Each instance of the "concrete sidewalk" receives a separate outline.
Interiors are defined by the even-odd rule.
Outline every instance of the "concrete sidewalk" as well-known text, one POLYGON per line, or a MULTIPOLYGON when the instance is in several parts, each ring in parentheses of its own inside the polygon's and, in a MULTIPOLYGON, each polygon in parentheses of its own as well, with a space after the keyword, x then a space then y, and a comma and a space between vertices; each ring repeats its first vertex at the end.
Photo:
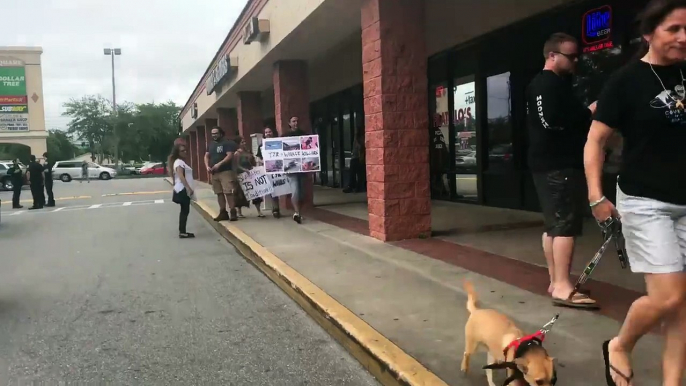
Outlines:
MULTIPOLYGON (((506 268, 510 262, 508 258, 475 253, 470 248, 435 250, 432 243, 449 243, 441 240, 427 242, 387 244, 350 230, 315 220, 306 213, 303 225, 298 226, 285 214, 281 220, 256 218, 255 209, 243 210, 247 218, 231 224, 282 260, 449 384, 454 385, 487 385, 481 366, 485 364, 485 354, 472 360, 471 374, 466 376, 459 371, 464 345, 464 325, 468 315, 465 308, 466 298, 461 284, 466 278, 473 282, 479 294, 482 307, 497 309, 510 317, 526 332, 533 333, 559 311, 562 316, 545 342, 550 354, 558 359, 558 375, 563 385, 601 385, 605 383, 600 343, 616 334, 620 324, 617 320, 598 313, 555 308, 547 297, 526 290, 529 280, 539 286, 540 274, 515 265, 511 270, 523 272, 517 281, 505 282, 489 277, 489 271, 506 268), (470 271, 459 265, 474 267, 470 271), (453 258, 459 260, 459 264, 452 263, 453 258)), ((637 383, 649 385, 660 384, 661 339, 653 334, 644 338, 637 347, 634 361, 637 383)), ((196 192, 197 200, 209 215, 217 215, 217 203, 207 184, 199 183, 196 192)), ((594 296, 599 297, 598 287, 594 287, 594 296)))

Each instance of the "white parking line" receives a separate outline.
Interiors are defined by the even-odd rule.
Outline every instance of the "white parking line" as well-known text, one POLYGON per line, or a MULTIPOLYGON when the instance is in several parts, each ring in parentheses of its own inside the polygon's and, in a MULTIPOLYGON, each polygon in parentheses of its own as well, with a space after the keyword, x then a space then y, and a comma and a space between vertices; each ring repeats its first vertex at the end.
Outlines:
POLYGON ((17 212, 9 214, 9 216, 15 216, 20 215, 26 212, 27 211, 21 211, 17 212))
POLYGON ((58 212, 65 209, 64 207, 59 207, 61 208, 58 208, 52 211, 53 212, 58 212))
POLYGON ((101 204, 93 204, 95 205, 91 205, 88 209, 96 209, 101 207, 103 205, 101 204))
POLYGON ((157 204, 163 204, 164 202, 164 200, 163 199, 159 199, 154 201, 156 205, 157 204))
POLYGON ((131 206, 132 204, 132 202, 127 202, 123 203, 123 206, 131 206))

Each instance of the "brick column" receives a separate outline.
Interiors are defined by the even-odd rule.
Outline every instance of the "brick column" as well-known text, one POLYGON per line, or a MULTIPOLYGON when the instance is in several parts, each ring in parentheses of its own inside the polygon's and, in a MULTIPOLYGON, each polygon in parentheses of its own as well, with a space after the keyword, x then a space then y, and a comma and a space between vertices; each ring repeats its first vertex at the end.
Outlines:
POLYGON ((189 156, 191 159, 191 167, 196 175, 198 172, 198 165, 197 160, 198 162, 197 145, 197 135, 196 128, 190 130, 190 137, 188 151, 189 149, 189 156))
POLYGON ((424 0, 363 0, 361 17, 363 56, 364 105, 366 124, 366 153, 368 188, 369 223, 371 236, 384 241, 390 241, 429 236, 431 231, 429 166, 428 112, 426 50, 424 38, 424 0))
POLYGON ((239 134, 250 143, 250 135, 253 134, 261 133, 263 129, 262 106, 261 96, 260 92, 238 92, 238 100, 237 117, 239 134))
POLYGON ((216 126, 218 120, 210 119, 205 120, 206 123, 204 127, 198 127, 197 141, 198 157, 198 169, 194 171, 195 173, 195 177, 204 182, 208 182, 208 174, 204 164, 204 157, 207 150, 207 141, 212 127, 216 126))
MULTIPOLYGON (((274 64, 273 81, 275 97, 275 114, 276 128, 281 136, 289 129, 288 122, 291 117, 295 116, 299 118, 299 128, 306 133, 312 133, 310 118, 309 106, 310 102, 308 70, 306 61, 281 61, 274 64)), ((303 205, 303 209, 313 206, 313 173, 308 173, 308 177, 305 187, 305 199, 303 205)), ((281 202, 282 207, 292 210, 291 199, 282 197, 281 202)))
POLYGON ((238 133, 238 126, 237 113, 235 109, 217 108, 218 118, 218 126, 223 129, 227 138, 234 138, 238 133))

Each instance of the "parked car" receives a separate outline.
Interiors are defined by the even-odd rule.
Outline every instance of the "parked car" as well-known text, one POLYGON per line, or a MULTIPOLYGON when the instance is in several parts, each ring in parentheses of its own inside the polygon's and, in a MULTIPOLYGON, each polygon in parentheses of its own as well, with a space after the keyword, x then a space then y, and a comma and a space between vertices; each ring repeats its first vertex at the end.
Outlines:
MULTIPOLYGON (((14 187, 10 177, 7 173, 9 169, 13 165, 13 161, 0 161, 0 191, 1 189, 12 191, 14 187)), ((19 164, 24 173, 26 172, 26 166, 19 162, 19 164)))
MULTIPOLYGON (((64 182, 69 182, 74 179, 81 180, 82 173, 81 171, 82 161, 58 161, 53 168, 53 178, 58 179, 64 182)), ((101 166, 92 162, 88 162, 89 168, 88 167, 89 178, 94 179, 109 180, 112 178, 116 177, 117 173, 114 169, 101 166)))
POLYGON ((162 175, 166 174, 165 166, 161 163, 156 163, 154 164, 150 164, 146 165, 140 169, 139 173, 142 175, 162 175))

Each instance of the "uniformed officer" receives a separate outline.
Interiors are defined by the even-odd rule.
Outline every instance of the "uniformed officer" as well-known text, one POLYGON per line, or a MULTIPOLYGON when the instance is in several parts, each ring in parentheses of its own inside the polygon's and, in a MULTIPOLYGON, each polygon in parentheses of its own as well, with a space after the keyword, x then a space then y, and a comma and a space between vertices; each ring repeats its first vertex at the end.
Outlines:
POLYGON ((24 174, 19 164, 18 159, 13 159, 13 165, 9 168, 8 173, 9 176, 13 185, 12 209, 20 209, 24 207, 20 205, 20 200, 21 190, 24 183, 24 174))
POLYGON ((45 206, 44 183, 44 179, 43 166, 38 163, 35 156, 31 155, 27 174, 33 198, 33 206, 29 208, 30 210, 41 209, 45 206))
POLYGON ((53 192, 53 177, 52 173, 55 162, 50 159, 47 152, 43 154, 44 160, 44 179, 45 189, 47 196, 47 200, 46 207, 55 207, 55 202, 53 192))

